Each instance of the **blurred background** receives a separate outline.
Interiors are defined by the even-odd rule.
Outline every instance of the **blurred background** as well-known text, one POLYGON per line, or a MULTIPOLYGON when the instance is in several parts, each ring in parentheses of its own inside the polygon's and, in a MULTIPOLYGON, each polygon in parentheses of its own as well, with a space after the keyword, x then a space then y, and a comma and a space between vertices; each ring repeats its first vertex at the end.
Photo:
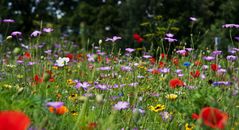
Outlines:
MULTIPOLYGON (((195 47, 202 48, 213 48, 216 36, 220 40, 220 44, 227 46, 230 42, 229 30, 234 38, 238 33, 238 29, 223 29, 221 25, 228 23, 238 23, 239 19, 239 0, 0 0, 0 19, 13 19, 17 21, 8 28, 7 36, 13 31, 22 31, 27 37, 33 30, 40 30, 41 27, 50 27, 54 29, 54 35, 66 35, 70 40, 81 43, 86 42, 96 42, 100 39, 105 39, 106 37, 119 36, 123 38, 120 43, 123 47, 133 42, 133 34, 137 33, 145 39, 143 44, 149 44, 156 43, 162 39, 166 33, 173 33, 178 41, 177 45, 186 45, 190 46, 193 35, 195 47), (191 21, 189 17, 195 17, 198 21, 191 21)), ((0 22, 0 41, 5 36, 6 30, 6 24, 0 22)))

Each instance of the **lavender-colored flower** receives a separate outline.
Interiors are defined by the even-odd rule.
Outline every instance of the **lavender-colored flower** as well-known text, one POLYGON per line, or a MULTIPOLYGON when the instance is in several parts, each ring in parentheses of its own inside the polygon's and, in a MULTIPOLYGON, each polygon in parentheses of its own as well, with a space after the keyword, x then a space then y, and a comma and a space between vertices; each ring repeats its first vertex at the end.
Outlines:
POLYGON ((5 23, 15 23, 15 20, 11 19, 3 19, 2 22, 5 23))
POLYGON ((167 38, 163 38, 170 43, 175 42, 177 42, 177 39, 171 38, 165 37, 167 38))
POLYGON ((32 32, 30 36, 32 37, 36 37, 40 35, 41 35, 41 31, 36 30, 32 32))
POLYGON ((232 62, 237 60, 238 57, 233 55, 230 55, 226 57, 227 60, 232 62))
POLYGON ((144 114, 145 112, 145 110, 140 108, 134 108, 133 111, 133 113, 137 113, 144 114))
POLYGON ((193 51, 195 49, 191 48, 185 48, 185 50, 189 51, 193 51))
POLYGON ((95 54, 87 54, 88 61, 91 62, 95 62, 95 54))
POLYGON ((21 36, 23 34, 21 32, 17 31, 13 31, 11 34, 11 36, 16 36, 14 37, 18 36, 21 36))
POLYGON ((215 57, 215 56, 223 54, 222 53, 222 51, 216 50, 214 51, 213 51, 211 55, 215 57))
POLYGON ((43 30, 42 31, 46 33, 49 33, 53 31, 53 29, 51 28, 43 28, 43 30))
POLYGON ((140 83, 135 82, 133 83, 128 84, 128 86, 135 87, 140 83))
POLYGON ((185 50, 179 50, 177 51, 176 52, 176 53, 182 55, 184 55, 188 52, 185 50))
POLYGON ((77 87, 77 89, 81 87, 82 88, 85 90, 89 89, 87 88, 91 86, 92 85, 87 82, 82 82, 84 83, 78 82, 75 87, 76 89, 77 87))
POLYGON ((44 52, 44 53, 49 54, 53 53, 52 52, 52 50, 47 50, 45 51, 44 52))
POLYGON ((207 61, 211 61, 215 60, 215 57, 211 56, 204 56, 203 59, 207 61))
POLYGON ((239 28, 239 25, 237 24, 225 24, 221 26, 224 28, 239 28))
POLYGON ((129 66, 121 66, 121 70, 124 71, 131 71, 133 69, 129 66))
POLYGON ((111 67, 107 66, 105 67, 100 67, 99 70, 104 71, 108 71, 112 69, 111 67))
POLYGON ((159 69, 159 72, 164 73, 169 73, 170 71, 170 69, 168 68, 163 68, 159 69))
POLYGON ((58 108, 64 105, 64 102, 49 102, 46 104, 47 106, 48 107, 58 108))
POLYGON ((205 74, 202 74, 200 75, 201 79, 205 79, 206 78, 205 74))
POLYGON ((170 33, 168 33, 167 32, 166 37, 170 38, 174 37, 174 34, 170 33))
POLYGON ((37 63, 35 62, 28 62, 28 65, 31 66, 37 63))
POLYGON ((233 38, 236 39, 238 42, 239 40, 239 36, 233 38))
POLYGON ((113 108, 116 110, 123 110, 129 108, 129 104, 130 106, 129 102, 121 101, 120 101, 116 104, 115 104, 113 108))
POLYGON ((136 77, 140 79, 144 78, 144 76, 139 75, 136 77))
POLYGON ((194 22, 197 21, 197 18, 193 17, 190 17, 189 19, 194 22))
POLYGON ((101 90, 108 90, 108 86, 105 84, 99 84, 95 85, 95 88, 97 88, 101 90))
POLYGON ((237 48, 232 48, 232 50, 239 52, 239 49, 237 48))
POLYGON ((162 116, 163 121, 171 121, 172 120, 172 116, 169 112, 165 111, 161 112, 160 113, 161 118, 162 116))
POLYGON ((180 69, 178 69, 175 71, 177 74, 181 74, 182 72, 182 70, 180 69))
POLYGON ((178 77, 183 77, 185 75, 183 74, 178 74, 178 77))
POLYGON ((153 57, 149 55, 142 55, 144 56, 142 57, 147 59, 153 57))
POLYGON ((215 81, 217 82, 213 82, 212 85, 215 86, 220 86, 225 85, 223 86, 228 86, 232 85, 232 82, 226 81, 215 81))
POLYGON ((23 64, 25 62, 21 60, 17 60, 17 62, 16 60, 17 64, 23 64))
POLYGON ((136 50, 131 48, 126 48, 125 50, 130 53, 134 52, 136 50))
POLYGON ((109 41, 114 42, 123 38, 119 37, 120 36, 113 36, 113 38, 106 38, 105 42, 106 41, 109 41))

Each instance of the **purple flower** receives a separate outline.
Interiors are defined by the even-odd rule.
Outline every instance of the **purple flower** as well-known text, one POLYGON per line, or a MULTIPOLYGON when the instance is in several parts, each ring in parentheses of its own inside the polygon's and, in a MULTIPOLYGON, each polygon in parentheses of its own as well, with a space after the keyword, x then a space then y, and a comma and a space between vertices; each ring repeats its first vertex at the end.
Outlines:
POLYGON ((140 83, 135 82, 133 83, 128 84, 128 86, 135 87, 140 83))
POLYGON ((180 69, 178 69, 175 71, 177 74, 181 74, 182 72, 182 70, 180 69))
POLYGON ((142 57, 147 59, 153 57, 149 55, 142 55, 144 56, 142 57))
POLYGON ((48 107, 58 108, 64 105, 64 102, 49 102, 46 104, 47 106, 48 107))
POLYGON ((82 82, 84 83, 78 82, 75 87, 76 89, 77 87, 77 89, 81 87, 85 90, 89 89, 87 88, 91 86, 92 85, 87 82, 82 82))
POLYGON ((237 24, 225 24, 221 26, 224 28, 239 28, 239 25, 237 24))
POLYGON ((54 30, 51 28, 43 28, 43 32, 48 33, 52 32, 54 30))
POLYGON ((44 53, 49 54, 53 53, 52 52, 52 50, 47 50, 45 51, 44 52, 44 53))
POLYGON ((220 86, 225 85, 223 86, 228 86, 232 85, 232 82, 226 81, 215 81, 217 82, 213 82, 212 85, 215 86, 220 86))
POLYGON ((3 19, 2 22, 5 23, 15 23, 15 20, 11 19, 3 19))
POLYGON ((170 69, 168 68, 163 68, 158 70, 160 71, 158 72, 165 73, 171 72, 170 71, 170 69))
POLYGON ((126 48, 125 50, 130 53, 134 52, 136 50, 131 48, 126 48))
POLYGON ((177 42, 177 39, 171 38, 165 37, 167 38, 163 38, 170 43, 175 42, 177 42))
POLYGON ((227 60, 232 62, 237 60, 238 57, 233 55, 230 55, 226 57, 227 60))
POLYGON ((16 36, 14 37, 18 36, 21 36, 23 34, 21 32, 17 31, 13 31, 11 34, 11 36, 16 36))
POLYGON ((108 90, 108 86, 104 84, 97 84, 96 83, 95 88, 97 88, 101 90, 108 90))
POLYGON ((194 22, 197 21, 197 18, 193 17, 190 17, 189 19, 194 22))
POLYGON ((166 37, 170 38, 174 37, 174 34, 170 33, 168 33, 167 32, 166 37))
POLYGON ((113 108, 116 110, 123 110, 129 108, 129 104, 130 106, 129 102, 121 101, 120 101, 116 104, 115 104, 113 108))
POLYGON ((188 52, 185 50, 179 50, 177 51, 176 52, 176 53, 182 55, 184 55, 188 52))
POLYGON ((144 114, 145 112, 145 110, 140 108, 134 108, 133 111, 133 113, 139 113, 144 114))
POLYGON ((36 37, 40 35, 41 35, 41 31, 36 30, 32 32, 30 36, 32 37, 36 37))
POLYGON ((95 54, 87 54, 88 61, 91 62, 95 62, 95 54))
POLYGON ((172 115, 168 112, 166 111, 162 111, 164 112, 160 112, 160 116, 162 117, 163 121, 168 121, 172 120, 172 115))
POLYGON ((204 56, 203 59, 207 61, 211 61, 215 60, 215 57, 211 56, 204 56))
POLYGON ((239 36, 233 38, 236 39, 238 42, 239 40, 239 36))
POLYGON ((207 65, 203 65, 202 68, 204 70, 206 70, 210 67, 207 65))
POLYGON ((185 50, 189 51, 193 51, 195 49, 191 48, 185 48, 185 50))
POLYGON ((122 66, 121 69, 123 71, 131 71, 133 69, 129 66, 122 66))
POLYGON ((213 51, 211 55, 214 56, 216 56, 222 54, 222 51, 214 50, 216 51, 213 51))
POLYGON ((103 71, 107 71, 111 70, 111 67, 107 66, 105 67, 100 67, 99 70, 103 71))
POLYGON ((106 38, 105 42, 106 41, 109 41, 114 42, 123 38, 117 36, 113 36, 113 38, 106 38))
POLYGON ((31 66, 37 63, 33 62, 28 62, 28 65, 31 66))

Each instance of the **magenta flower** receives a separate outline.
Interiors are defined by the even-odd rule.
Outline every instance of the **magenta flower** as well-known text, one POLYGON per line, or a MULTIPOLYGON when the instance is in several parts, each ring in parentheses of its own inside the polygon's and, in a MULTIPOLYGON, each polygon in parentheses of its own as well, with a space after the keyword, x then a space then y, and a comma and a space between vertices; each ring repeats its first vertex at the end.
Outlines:
POLYGON ((170 33, 168 33, 167 32, 166 37, 170 38, 174 37, 174 34, 170 33))
POLYGON ((221 26, 224 28, 239 28, 239 24, 225 24, 221 26))
POLYGON ((129 104, 130 106, 129 102, 121 101, 120 101, 116 104, 115 104, 113 108, 116 110, 123 110, 129 108, 129 104))
POLYGON ((30 36, 32 37, 36 37, 40 35, 41 35, 41 31, 36 30, 32 32, 30 36))

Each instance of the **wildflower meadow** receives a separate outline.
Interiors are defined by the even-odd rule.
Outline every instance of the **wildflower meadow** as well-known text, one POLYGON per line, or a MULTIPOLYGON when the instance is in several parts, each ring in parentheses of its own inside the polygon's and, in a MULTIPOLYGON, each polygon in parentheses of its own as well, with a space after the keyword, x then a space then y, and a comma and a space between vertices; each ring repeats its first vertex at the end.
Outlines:
MULTIPOLYGON (((28 33, 23 30, 9 30, 10 27, 21 21, 9 18, 0 20, 1 24, 5 28, 0 45, 0 130, 209 130, 213 129, 220 130, 239 130, 239 64, 238 60, 239 52, 239 38, 234 34, 239 29, 239 24, 223 24, 217 26, 218 30, 228 32, 228 44, 227 49, 220 49, 218 45, 219 40, 213 37, 204 49, 198 48, 196 34, 192 31, 188 37, 190 45, 182 42, 175 32, 176 28, 164 30, 160 33, 154 33, 154 24, 150 25, 151 33, 144 34, 138 31, 132 32, 128 38, 121 35, 113 35, 102 37, 96 40, 81 40, 89 44, 83 45, 69 38, 70 36, 60 32, 57 26, 45 24, 44 20, 32 31, 28 33), (131 41, 122 47, 122 42, 131 41), (155 36, 158 40, 154 41, 155 36)), ((193 28, 200 18, 192 17, 185 19, 193 28)), ((151 21, 140 24, 147 28, 151 21)), ((161 19, 160 16, 154 19, 161 19)))

